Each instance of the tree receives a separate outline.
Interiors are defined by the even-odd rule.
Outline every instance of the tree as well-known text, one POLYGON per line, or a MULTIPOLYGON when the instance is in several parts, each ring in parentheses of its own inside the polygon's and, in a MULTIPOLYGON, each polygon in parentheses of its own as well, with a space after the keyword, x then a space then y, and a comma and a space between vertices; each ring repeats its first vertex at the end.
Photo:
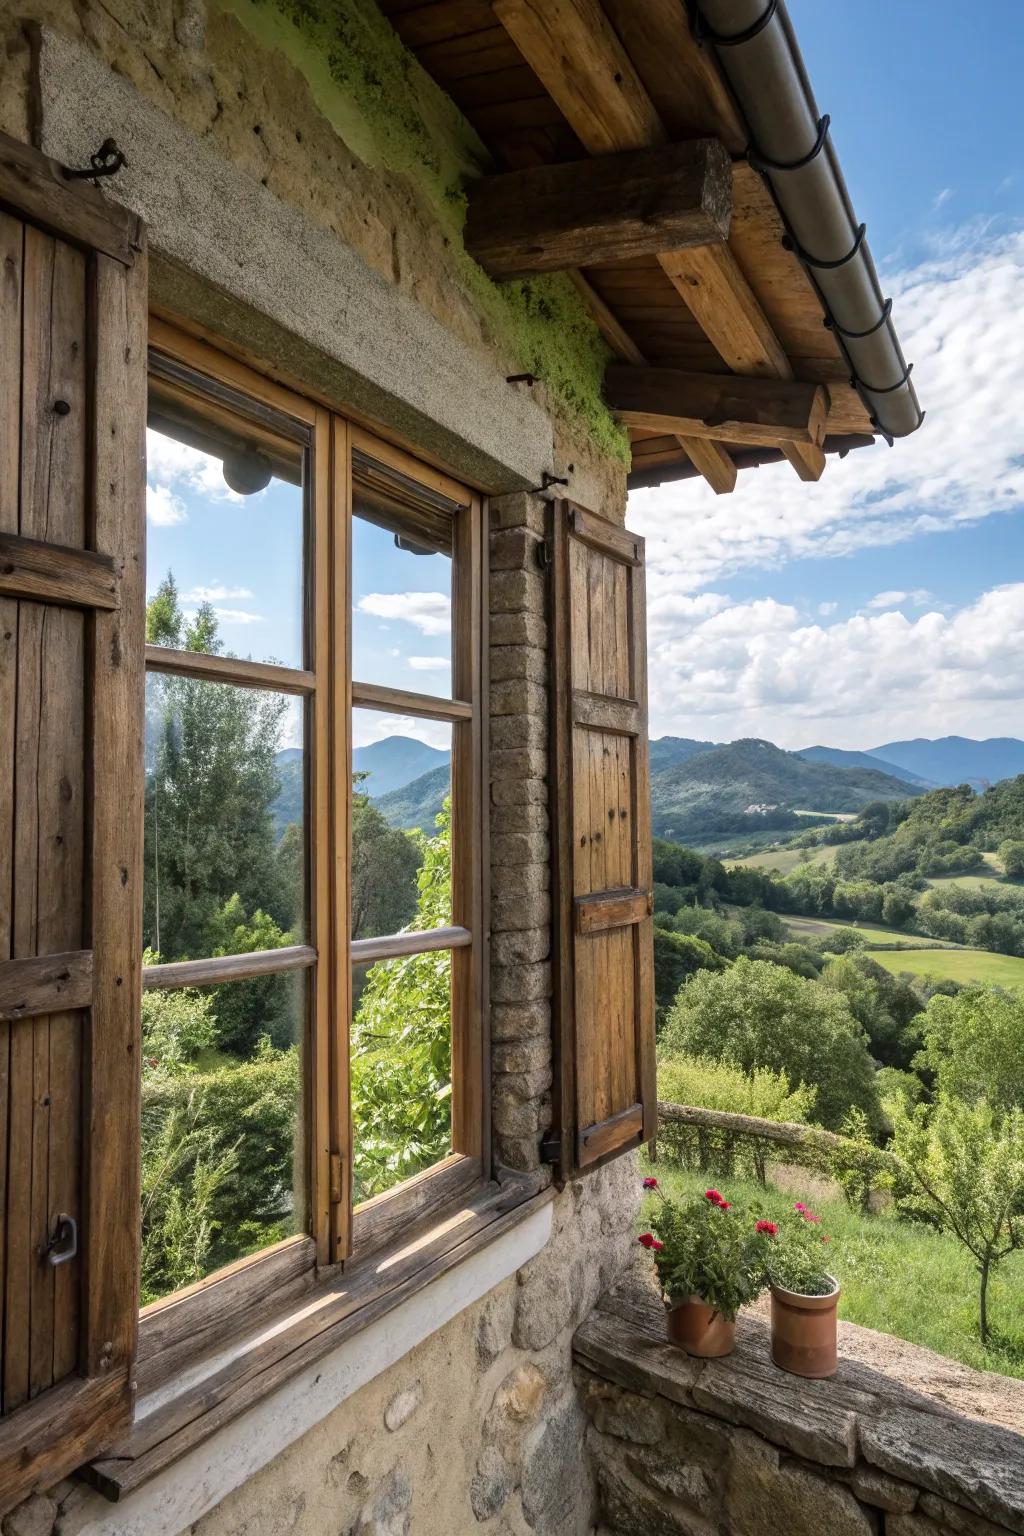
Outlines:
POLYGON ((1024 1000, 1016 993, 1002 992, 994 988, 976 986, 963 989, 954 997, 936 995, 931 998, 921 1021, 924 1044, 918 1063, 935 1074, 936 1092, 971 1103, 985 1099, 998 1115, 1024 1106, 1024 1000))
POLYGON ((663 1051, 723 1059, 749 1072, 761 1066, 786 1075, 791 1084, 809 1084, 818 1088, 817 1117, 822 1125, 837 1130, 850 1106, 862 1107, 873 1126, 881 1124, 881 1114, 866 1037, 841 994, 781 967, 741 956, 725 973, 698 972, 685 984, 668 1016, 663 1032, 663 1051))
MULTIPOLYGON (((407 956, 373 965, 368 971, 352 1027, 351 1056, 352 1109, 356 1151, 354 1174, 357 1200, 381 1192, 442 1158, 451 1148, 451 956, 446 950, 407 956)), ((434 837, 424 841, 422 866, 419 872, 415 927, 426 930, 449 922, 451 895, 451 846, 450 801, 446 799, 434 837)))
MULTIPOLYGON (((282 924, 294 899, 286 900, 279 880, 271 808, 281 785, 275 761, 287 700, 267 692, 175 676, 151 677, 147 757, 144 922, 145 938, 165 961, 210 953, 210 927, 222 905, 237 893, 247 913, 260 908, 282 924)), ((147 633, 179 648, 218 654, 222 651, 213 607, 203 603, 189 624, 182 616, 172 576, 168 576, 147 610, 147 633)))
MULTIPOLYGON (((301 997, 304 980, 299 974, 288 973, 263 976, 223 984, 214 990, 212 1001, 216 1023, 217 1043, 223 1049, 244 1058, 249 1057, 265 1035, 276 1048, 285 1049, 296 1041, 297 1023, 302 1017, 301 997)), ((284 931, 270 915, 259 908, 248 919, 239 896, 235 892, 211 921, 210 932, 214 955, 245 954, 285 947, 295 942, 294 935, 284 931)))
POLYGON ((675 933, 655 924, 653 932, 654 957, 655 998, 658 1017, 670 1006, 686 978, 699 969, 720 970, 726 963, 705 940, 688 935, 675 933))
POLYGON ((950 1096, 943 1096, 932 1110, 920 1105, 915 1112, 897 1119, 891 1151, 898 1164, 914 1184, 917 1205, 943 1229, 953 1234, 974 1257, 979 1277, 979 1328, 982 1344, 989 1343, 988 1288, 992 1273, 1012 1251, 1024 1248, 1024 1113, 1017 1107, 999 1119, 984 1098, 970 1105, 950 1096))
POLYGON ((1000 844, 999 854, 1006 876, 1010 879, 1016 880, 1024 878, 1024 841, 1009 839, 1000 844))
MULTIPOLYGON (((399 931, 413 917, 417 903, 417 876, 423 857, 421 842, 415 835, 391 826, 383 814, 358 787, 368 775, 356 772, 353 776, 351 893, 353 938, 382 935, 399 931)), ((440 923, 450 923, 450 880, 448 904, 439 918, 440 923)))

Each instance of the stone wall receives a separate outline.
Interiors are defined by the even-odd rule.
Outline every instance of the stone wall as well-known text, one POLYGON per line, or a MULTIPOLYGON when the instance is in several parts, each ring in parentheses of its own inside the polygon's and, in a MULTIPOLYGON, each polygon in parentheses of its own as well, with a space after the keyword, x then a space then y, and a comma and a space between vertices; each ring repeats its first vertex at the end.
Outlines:
POLYGON ((906 1387, 902 1369, 894 1375, 885 1337, 877 1334, 879 1366, 865 1364, 871 1352, 862 1346, 856 1361, 841 1351, 840 1373, 830 1382, 812 1382, 788 1375, 770 1364, 767 1323, 762 1316, 740 1317, 736 1354, 718 1361, 696 1361, 666 1342, 663 1309, 655 1291, 633 1274, 583 1325, 576 1340, 577 1382, 589 1423, 587 1442, 598 1482, 599 1536, 856 1536, 1004 1536, 1024 1532, 1024 1436, 1000 1424, 979 1422, 956 1411, 957 1375, 977 1375, 946 1361, 945 1390, 928 1394, 906 1387))

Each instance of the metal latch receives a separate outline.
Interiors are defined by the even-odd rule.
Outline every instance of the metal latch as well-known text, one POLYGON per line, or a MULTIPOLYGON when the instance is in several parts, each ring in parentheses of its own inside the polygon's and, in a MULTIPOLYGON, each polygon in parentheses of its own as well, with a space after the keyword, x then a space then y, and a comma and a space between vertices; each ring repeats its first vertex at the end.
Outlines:
POLYGON ((78 1254, 78 1227, 74 1216, 61 1212, 57 1217, 55 1227, 48 1243, 41 1255, 50 1266, 56 1267, 70 1261, 78 1254))

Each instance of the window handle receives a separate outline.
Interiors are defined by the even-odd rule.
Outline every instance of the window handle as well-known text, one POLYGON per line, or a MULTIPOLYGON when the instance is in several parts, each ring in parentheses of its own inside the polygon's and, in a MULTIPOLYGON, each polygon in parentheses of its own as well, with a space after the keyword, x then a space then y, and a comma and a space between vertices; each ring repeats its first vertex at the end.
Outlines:
POLYGON ((78 1232, 77 1223, 74 1217, 65 1213, 60 1213, 57 1218, 53 1233, 42 1255, 50 1266, 56 1267, 69 1261, 78 1254, 78 1232))

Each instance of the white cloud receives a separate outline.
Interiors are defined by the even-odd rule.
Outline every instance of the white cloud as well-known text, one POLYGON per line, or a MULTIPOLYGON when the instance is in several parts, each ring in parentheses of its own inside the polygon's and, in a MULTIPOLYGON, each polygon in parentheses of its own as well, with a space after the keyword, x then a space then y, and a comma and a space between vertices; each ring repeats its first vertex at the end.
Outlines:
POLYGON ((360 598, 356 604, 358 611, 384 620, 401 620, 411 624, 425 635, 448 635, 451 629, 450 598, 441 593, 406 592, 402 593, 369 593, 360 598))
POLYGON ((246 500, 228 487, 223 477, 223 462, 214 456, 202 452, 150 428, 146 434, 147 476, 154 485, 183 492, 198 493, 209 499, 236 502, 246 500))
POLYGON ((1021 450, 1020 391, 1010 384, 1024 377, 1024 327, 1013 322, 1024 310, 1024 231, 995 236, 971 229, 947 238, 933 259, 887 280, 885 289, 894 293, 894 314, 927 418, 917 433, 889 448, 882 443, 830 461, 818 484, 800 484, 786 463, 743 472, 733 495, 717 498, 703 482, 685 481, 631 494, 630 525, 646 536, 651 594, 693 592, 738 570, 771 568, 798 557, 838 556, 980 521, 1024 503, 1024 454, 1021 450))
POLYGON ((947 186, 940 190, 933 200, 932 207, 932 211, 939 211, 954 195, 954 189, 947 186))
POLYGON ((166 485, 155 485, 147 483, 146 507, 148 521, 154 526, 165 527, 177 525, 187 520, 188 515, 186 507, 179 497, 166 485))
POLYGON ((1023 582, 993 588, 952 614, 930 611, 912 619, 897 611, 863 614, 829 625, 808 622, 795 607, 769 599, 734 604, 714 593, 694 599, 688 615, 676 604, 671 624, 658 604, 652 610, 650 666, 652 735, 668 733, 727 739, 755 734, 792 748, 816 743, 863 748, 908 735, 1024 733, 1024 586, 1023 582))
POLYGON ((838 603, 834 601, 821 601, 817 607, 817 614, 822 617, 827 617, 836 611, 838 607, 838 603))
POLYGON ((421 671, 449 671, 451 664, 449 658, 424 656, 409 656, 406 660, 409 667, 414 670, 421 671))
POLYGON ((207 602, 214 603, 224 601, 253 599, 254 593, 245 587, 229 587, 220 582, 209 585, 196 585, 189 592, 182 594, 182 602, 197 603, 207 602))
POLYGON ((920 588, 909 591, 899 590, 888 590, 877 594, 868 601, 866 606, 869 610, 878 611, 899 607, 906 604, 921 607, 933 600, 933 596, 927 589, 920 588))
MULTIPOLYGON (((227 624, 244 625, 265 622, 265 616, 245 610, 214 606, 214 614, 219 623, 227 624)), ((196 617, 196 610, 183 609, 183 616, 187 622, 192 622, 196 617)))
POLYGON ((447 750, 451 748, 451 727, 446 723, 397 715, 383 714, 372 710, 356 709, 352 711, 353 743, 355 747, 367 745, 395 735, 408 737, 440 749, 447 750))

